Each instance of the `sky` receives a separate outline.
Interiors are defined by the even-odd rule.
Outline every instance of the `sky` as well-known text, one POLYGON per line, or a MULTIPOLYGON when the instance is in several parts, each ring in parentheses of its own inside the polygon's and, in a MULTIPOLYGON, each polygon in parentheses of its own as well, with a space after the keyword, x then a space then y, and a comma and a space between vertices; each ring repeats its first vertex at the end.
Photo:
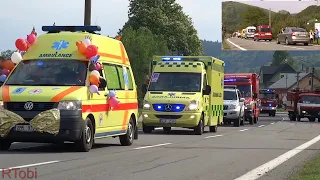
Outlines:
MULTIPOLYGON (((45 25, 51 25, 55 22, 57 26, 60 25, 83 25, 84 13, 84 0, 34 0, 30 1, 18 0, 0 0, 0 7, 6 7, 1 9, 0 17, 2 38, 0 45, 0 52, 9 49, 15 49, 15 40, 19 38, 26 38, 27 34, 29 34, 34 25, 38 34, 43 34, 41 27, 45 25)), ((184 12, 191 17, 198 32, 199 38, 213 41, 221 41, 221 0, 198 0, 197 2, 194 0, 175 0, 184 8, 184 12)), ((92 25, 99 25, 102 29, 101 34, 106 35, 115 36, 117 32, 124 24, 128 19, 127 15, 129 3, 129 0, 92 0, 92 17, 91 21, 92 25)))
MULTIPOLYGON (((317 2, 314 0, 304 0, 300 1, 296 0, 280 0, 282 1, 276 0, 266 0, 262 1, 256 0, 222 0, 223 2, 226 1, 232 1, 239 2, 243 3, 260 7, 267 9, 271 8, 271 11, 277 12, 281 10, 285 10, 291 13, 298 13, 304 9, 312 5, 317 5, 317 2)), ((319 4, 320 4, 320 0, 319 0, 319 4)))

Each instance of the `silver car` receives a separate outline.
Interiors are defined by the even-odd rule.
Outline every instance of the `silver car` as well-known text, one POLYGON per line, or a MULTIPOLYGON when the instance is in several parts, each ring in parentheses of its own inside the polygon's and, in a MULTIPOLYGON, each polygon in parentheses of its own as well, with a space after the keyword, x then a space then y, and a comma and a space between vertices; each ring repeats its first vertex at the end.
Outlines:
POLYGON ((306 30, 306 29, 298 27, 286 27, 284 31, 279 33, 277 36, 277 44, 279 44, 283 42, 287 45, 294 44, 294 45, 298 43, 302 43, 306 46, 309 44, 310 40, 309 34, 306 30))

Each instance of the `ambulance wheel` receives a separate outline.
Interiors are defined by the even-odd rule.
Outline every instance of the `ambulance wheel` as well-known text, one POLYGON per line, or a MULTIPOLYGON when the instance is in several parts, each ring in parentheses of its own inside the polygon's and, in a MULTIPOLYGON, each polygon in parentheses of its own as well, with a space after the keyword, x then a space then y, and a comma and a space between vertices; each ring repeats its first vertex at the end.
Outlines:
POLYGON ((82 152, 86 152, 90 151, 93 145, 94 139, 94 132, 92 123, 90 119, 88 117, 85 121, 82 131, 81 138, 77 141, 75 143, 77 149, 82 152))
POLYGON ((146 127, 143 123, 143 132, 146 133, 151 133, 153 131, 153 127, 147 126, 146 127))
POLYGON ((218 125, 214 126, 209 126, 209 131, 212 132, 217 132, 218 126, 218 125))
POLYGON ((249 124, 252 125, 254 124, 253 119, 253 117, 248 117, 249 124))
POLYGON ((244 126, 244 117, 242 117, 240 122, 240 126, 244 126))
POLYGON ((198 124, 194 129, 195 134, 198 135, 202 135, 204 131, 204 127, 203 116, 202 116, 198 124))
POLYGON ((311 122, 315 122, 315 118, 314 117, 310 117, 307 119, 311 122))
POLYGON ((253 120, 255 125, 258 121, 258 117, 254 117, 253 120))
POLYGON ((234 120, 234 127, 240 127, 240 123, 241 119, 239 116, 238 118, 234 120))
POLYGON ((301 121, 301 117, 299 116, 296 117, 297 121, 301 121))
POLYGON ((126 134, 119 136, 120 144, 123 146, 131 146, 133 143, 134 135, 135 127, 132 119, 130 118, 128 125, 126 134))
POLYGON ((171 127, 163 127, 163 129, 165 132, 169 132, 171 129, 171 127))
POLYGON ((138 130, 138 126, 136 124, 134 134, 134 139, 137 140, 138 138, 139 133, 138 130))
POLYGON ((12 143, 11 141, 3 139, 0 139, 0 149, 1 151, 5 151, 9 150, 12 143))

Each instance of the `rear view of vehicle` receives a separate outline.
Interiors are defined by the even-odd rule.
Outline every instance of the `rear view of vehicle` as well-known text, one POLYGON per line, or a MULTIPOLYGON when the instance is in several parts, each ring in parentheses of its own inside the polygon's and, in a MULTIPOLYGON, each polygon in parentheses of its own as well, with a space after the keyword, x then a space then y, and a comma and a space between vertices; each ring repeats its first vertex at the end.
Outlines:
POLYGON ((252 26, 250 26, 246 28, 245 39, 248 39, 252 38, 253 40, 254 36, 254 35, 256 31, 256 27, 252 26))
POLYGON ((237 86, 229 86, 227 84, 224 88, 224 115, 223 120, 224 124, 229 124, 232 122, 233 122, 235 127, 239 127, 240 125, 244 125, 244 103, 245 99, 241 97, 240 91, 235 87, 237 86))
POLYGON ((256 31, 256 33, 254 35, 254 41, 264 40, 267 41, 267 40, 270 41, 272 40, 272 30, 270 26, 266 25, 259 25, 261 26, 257 26, 256 31))
POLYGON ((288 114, 291 121, 301 121, 301 118, 308 118, 309 122, 314 122, 317 117, 319 123, 320 121, 320 90, 312 91, 303 91, 295 90, 297 91, 292 91, 287 93, 287 102, 288 114))
POLYGON ((309 34, 306 30, 306 29, 301 28, 297 27, 286 27, 284 31, 285 32, 280 32, 277 36, 277 44, 284 43, 287 45, 291 45, 291 44, 295 45, 298 43, 302 43, 306 46, 309 44, 310 40, 309 34))
POLYGON ((278 96, 275 91, 276 90, 265 89, 261 89, 260 91, 261 109, 261 113, 268 113, 270 117, 271 116, 275 116, 277 108, 278 102, 278 96))

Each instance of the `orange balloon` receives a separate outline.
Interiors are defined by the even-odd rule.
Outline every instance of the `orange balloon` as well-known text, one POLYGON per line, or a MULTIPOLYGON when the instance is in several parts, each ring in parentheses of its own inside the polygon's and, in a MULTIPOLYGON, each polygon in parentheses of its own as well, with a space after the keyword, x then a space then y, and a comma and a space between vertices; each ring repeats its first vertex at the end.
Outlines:
POLYGON ((89 77, 89 80, 92 85, 95 85, 99 87, 100 81, 99 77, 96 75, 95 74, 91 74, 89 77))
POLYGON ((1 65, 3 69, 7 69, 11 71, 12 71, 12 70, 15 66, 13 62, 10 60, 5 60, 1 65))
POLYGON ((86 50, 87 48, 85 44, 81 42, 76 42, 76 46, 78 47, 78 51, 82 54, 85 55, 86 54, 86 50))

